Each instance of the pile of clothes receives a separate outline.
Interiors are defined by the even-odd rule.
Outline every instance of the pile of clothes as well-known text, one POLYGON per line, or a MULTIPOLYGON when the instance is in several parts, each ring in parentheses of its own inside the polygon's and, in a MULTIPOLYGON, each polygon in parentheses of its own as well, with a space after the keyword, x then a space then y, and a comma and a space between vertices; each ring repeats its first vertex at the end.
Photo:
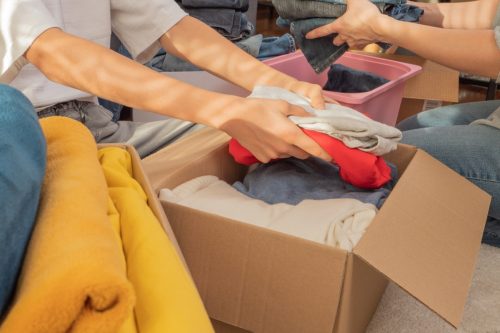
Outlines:
MULTIPOLYGON (((207 24, 247 53, 260 60, 290 53, 296 50, 295 42, 292 36, 288 33, 281 36, 264 37, 260 34, 254 36, 255 28, 245 13, 249 7, 249 0, 177 0, 180 6, 191 16, 207 24)), ((176 57, 167 53, 163 49, 147 64, 152 68, 159 71, 177 72, 178 71, 196 71, 200 69, 190 63, 176 57)))
POLYGON ((308 100, 296 94, 280 88, 259 86, 255 88, 249 98, 279 99, 300 106, 310 113, 310 117, 290 117, 304 132, 323 147, 332 156, 332 163, 315 158, 304 160, 293 158, 278 159, 263 165, 233 138, 229 143, 229 152, 237 162, 251 167, 243 180, 230 184, 213 176, 204 176, 193 179, 172 189, 160 189, 160 199, 236 220, 350 251, 355 247, 388 197, 395 183, 397 171, 395 166, 385 161, 382 156, 396 149, 402 133, 395 128, 375 121, 352 109, 335 104, 327 104, 325 110, 318 110, 311 107, 308 100))
MULTIPOLYGON (((335 46, 332 42, 336 34, 314 39, 306 39, 305 36, 308 32, 319 27, 330 23, 334 21, 345 13, 347 6, 344 0, 271 0, 274 6, 280 16, 277 21, 278 26, 289 27, 299 47, 314 70, 319 73, 326 69, 348 49, 348 44, 343 44, 340 46, 335 46)), ((378 8, 381 12, 398 20, 410 22, 418 22, 423 13, 422 9, 407 4, 405 0, 371 0, 378 8)), ((388 48, 388 45, 382 44, 382 48, 388 48)))
POLYGON ((25 255, 20 274, 8 267, 0 267, 2 275, 8 274, 13 282, 9 287, 13 291, 2 295, 2 311, 0 332, 124 332, 214 332, 193 282, 176 249, 148 205, 146 193, 134 176, 131 155, 124 148, 108 147, 98 150, 93 137, 84 125, 68 118, 50 117, 40 121, 47 145, 46 171, 35 224, 19 226, 15 233, 32 235, 15 246, 25 255))

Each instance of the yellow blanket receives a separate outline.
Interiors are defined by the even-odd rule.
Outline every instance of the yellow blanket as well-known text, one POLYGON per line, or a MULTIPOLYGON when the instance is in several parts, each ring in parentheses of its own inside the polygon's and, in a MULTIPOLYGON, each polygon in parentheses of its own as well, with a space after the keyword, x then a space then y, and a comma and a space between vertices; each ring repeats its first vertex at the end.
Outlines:
POLYGON ((126 278, 123 256, 107 214, 108 199, 105 179, 96 156, 97 150, 93 137, 81 123, 63 117, 51 117, 40 121, 47 140, 47 168, 37 222, 27 252, 13 305, 0 329, 0 333, 50 333, 67 332, 104 333, 117 332, 131 312, 134 302, 133 290, 126 278))
POLYGON ((110 147, 99 150, 99 157, 108 185, 110 195, 120 216, 120 229, 127 265, 127 274, 134 287, 137 297, 135 315, 138 331, 142 333, 198 333, 213 332, 210 322, 196 289, 189 275, 185 269, 173 246, 147 204, 146 196, 139 183, 132 178, 132 167, 130 155, 124 149, 110 147))

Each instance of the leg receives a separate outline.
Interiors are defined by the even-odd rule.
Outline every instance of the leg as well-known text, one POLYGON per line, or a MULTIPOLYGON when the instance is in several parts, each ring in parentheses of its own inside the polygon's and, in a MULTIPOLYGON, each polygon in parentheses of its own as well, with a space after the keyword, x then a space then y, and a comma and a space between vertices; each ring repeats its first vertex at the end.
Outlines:
POLYGON ((42 133, 33 107, 26 97, 16 90, 8 86, 0 85, 0 153, 2 157, 0 161, 0 317, 5 313, 14 290, 25 252, 35 221, 41 187, 45 171, 45 140, 42 133))
POLYGON ((39 115, 41 117, 57 115, 68 117, 83 122, 92 133, 96 141, 100 143, 126 143, 134 146, 142 158, 188 134, 203 127, 190 122, 172 118, 160 121, 142 123, 130 121, 124 121, 114 122, 112 112, 99 105, 93 103, 76 101, 72 101, 59 104, 43 110, 39 115))
POLYGON ((397 127, 403 131, 426 127, 448 126, 459 125, 468 125, 474 120, 486 118, 500 106, 500 100, 493 100, 487 101, 469 103, 457 104, 438 108, 423 112, 404 120, 399 123, 397 127))
POLYGON ((489 126, 479 125, 456 125, 458 126, 432 127, 409 130, 403 132, 403 143, 416 146, 424 150, 487 192, 493 197, 489 212, 490 218, 500 220, 500 144, 500 130, 489 126))
POLYGON ((100 142, 123 142, 134 146, 142 158, 147 156, 185 136, 204 127, 201 125, 194 124, 190 122, 172 118, 165 120, 141 123, 141 122, 122 121, 118 122, 119 129, 112 135, 101 140, 100 142))

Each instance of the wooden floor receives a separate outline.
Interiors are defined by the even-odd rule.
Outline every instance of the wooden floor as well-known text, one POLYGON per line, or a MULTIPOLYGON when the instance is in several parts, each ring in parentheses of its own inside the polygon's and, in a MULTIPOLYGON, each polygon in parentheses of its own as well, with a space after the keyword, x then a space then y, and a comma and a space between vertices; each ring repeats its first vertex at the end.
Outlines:
MULTIPOLYGON (((267 5, 259 4, 257 12, 256 33, 262 34, 265 36, 278 36, 288 32, 288 29, 281 28, 276 25, 277 13, 271 5, 267 5)), ((459 102, 461 103, 479 101, 485 100, 487 88, 468 84, 460 84, 459 102)), ((500 99, 500 91, 497 91, 496 99, 500 99)))

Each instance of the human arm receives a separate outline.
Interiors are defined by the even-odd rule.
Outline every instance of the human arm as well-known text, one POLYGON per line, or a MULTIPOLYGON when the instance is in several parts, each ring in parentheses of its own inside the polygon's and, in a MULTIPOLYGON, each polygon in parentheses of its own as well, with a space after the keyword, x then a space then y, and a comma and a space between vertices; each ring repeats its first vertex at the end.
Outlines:
POLYGON ((247 99, 212 92, 195 87, 161 74, 94 43, 66 33, 59 29, 53 28, 45 31, 37 37, 25 54, 26 58, 51 80, 126 105, 202 124, 221 129, 236 138, 260 160, 264 162, 277 157, 289 155, 304 158, 309 154, 329 159, 328 155, 315 143, 301 132, 286 116, 290 114, 304 115, 305 111, 281 101, 268 101, 247 99))
POLYGON ((297 93, 310 99, 313 106, 319 109, 324 109, 324 103, 321 86, 300 81, 290 76, 276 70, 259 61, 239 48, 202 22, 192 17, 186 17, 164 34, 160 39, 161 44, 167 52, 188 61, 205 70, 221 78, 231 82, 251 92, 256 85, 263 85, 280 87, 297 93))
POLYGON ((476 1, 470 1, 454 3, 423 3, 410 1, 406 2, 410 5, 416 6, 423 9, 424 13, 420 19, 419 23, 426 25, 450 29, 491 29, 498 4, 498 0, 478 0, 476 1))
MULTIPOLYGON (((374 5, 365 0, 348 0, 348 8, 345 14, 334 22, 314 30, 307 35, 308 38, 315 38, 333 33, 340 33, 333 42, 338 45, 346 42, 350 45, 355 45, 360 41, 380 41, 406 48, 423 57, 458 70, 496 78, 500 70, 500 51, 496 43, 493 30, 479 29, 474 30, 458 29, 446 29, 412 23, 398 21, 380 13, 374 5)), ((498 0, 491 0, 498 4, 498 0)))

